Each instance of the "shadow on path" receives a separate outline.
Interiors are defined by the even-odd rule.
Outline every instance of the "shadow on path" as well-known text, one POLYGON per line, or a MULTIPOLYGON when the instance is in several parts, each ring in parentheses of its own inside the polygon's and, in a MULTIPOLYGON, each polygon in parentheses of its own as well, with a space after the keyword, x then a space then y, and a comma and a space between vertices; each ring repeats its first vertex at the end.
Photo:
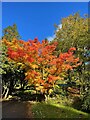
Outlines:
POLYGON ((2 104, 2 118, 33 118, 32 114, 31 107, 32 104, 28 101, 3 101, 2 104))

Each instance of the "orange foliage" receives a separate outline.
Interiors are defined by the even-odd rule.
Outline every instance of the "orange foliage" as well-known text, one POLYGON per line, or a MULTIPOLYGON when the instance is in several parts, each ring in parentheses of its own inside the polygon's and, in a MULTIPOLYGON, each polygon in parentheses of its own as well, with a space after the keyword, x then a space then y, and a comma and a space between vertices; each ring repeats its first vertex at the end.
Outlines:
POLYGON ((24 78, 30 82, 30 83, 35 85, 36 90, 39 90, 41 92, 48 92, 48 90, 52 88, 55 84, 57 80, 61 80, 62 79, 60 75, 61 73, 65 72, 69 69, 71 70, 81 64, 79 61, 79 58, 75 58, 74 54, 73 56, 73 51, 77 49, 73 48, 70 48, 67 53, 60 53, 59 57, 53 55, 54 50, 55 51, 57 44, 57 42, 54 43, 50 45, 48 42, 48 41, 43 40, 41 44, 36 37, 35 39, 33 39, 35 40, 30 40, 26 42, 22 40, 13 39, 13 41, 11 42, 9 42, 4 39, 3 42, 7 45, 8 51, 7 50, 8 58, 11 60, 15 61, 17 63, 21 62, 20 63, 24 64, 24 68, 26 69, 26 74, 25 72, 26 78, 24 78))

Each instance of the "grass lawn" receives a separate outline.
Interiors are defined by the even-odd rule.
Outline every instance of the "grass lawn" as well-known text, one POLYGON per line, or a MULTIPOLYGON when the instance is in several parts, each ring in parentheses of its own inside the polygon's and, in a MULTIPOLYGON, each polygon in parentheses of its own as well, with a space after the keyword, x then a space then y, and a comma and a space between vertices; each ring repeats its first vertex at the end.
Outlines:
POLYGON ((55 104, 42 102, 40 103, 35 103, 32 107, 33 114, 34 118, 53 118, 51 119, 55 118, 59 118, 60 119, 65 118, 69 119, 69 118, 73 120, 75 117, 75 120, 76 120, 76 118, 81 120, 85 120, 86 117, 86 120, 90 120, 90 114, 77 110, 71 107, 65 106, 59 104, 55 104))

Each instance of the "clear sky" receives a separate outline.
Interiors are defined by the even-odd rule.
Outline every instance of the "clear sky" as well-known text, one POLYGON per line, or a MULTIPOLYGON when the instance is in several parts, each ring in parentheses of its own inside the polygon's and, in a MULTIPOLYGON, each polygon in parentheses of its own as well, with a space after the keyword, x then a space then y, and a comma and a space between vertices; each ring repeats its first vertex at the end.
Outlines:
POLYGON ((36 37, 38 37, 40 41, 46 38, 52 37, 54 34, 55 29, 54 24, 60 24, 60 20, 65 17, 70 16, 68 15, 73 14, 79 11, 81 16, 88 13, 88 2, 10 2, 3 2, 2 5, 2 29, 8 27, 6 26, 13 25, 15 22, 17 25, 19 34, 21 35, 23 40, 34 39, 36 37))

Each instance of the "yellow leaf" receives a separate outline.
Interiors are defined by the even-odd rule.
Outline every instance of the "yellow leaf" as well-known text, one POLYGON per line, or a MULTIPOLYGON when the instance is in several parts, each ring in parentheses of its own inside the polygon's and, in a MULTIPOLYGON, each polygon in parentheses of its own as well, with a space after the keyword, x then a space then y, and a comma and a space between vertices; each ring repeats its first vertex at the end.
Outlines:
POLYGON ((39 86, 41 84, 36 84, 36 86, 39 86))
POLYGON ((33 65, 32 65, 31 63, 31 67, 34 69, 39 67, 35 64, 33 65))
POLYGON ((51 88, 49 91, 49 93, 50 95, 53 91, 51 88))
POLYGON ((17 63, 17 65, 23 65, 23 63, 17 63))

